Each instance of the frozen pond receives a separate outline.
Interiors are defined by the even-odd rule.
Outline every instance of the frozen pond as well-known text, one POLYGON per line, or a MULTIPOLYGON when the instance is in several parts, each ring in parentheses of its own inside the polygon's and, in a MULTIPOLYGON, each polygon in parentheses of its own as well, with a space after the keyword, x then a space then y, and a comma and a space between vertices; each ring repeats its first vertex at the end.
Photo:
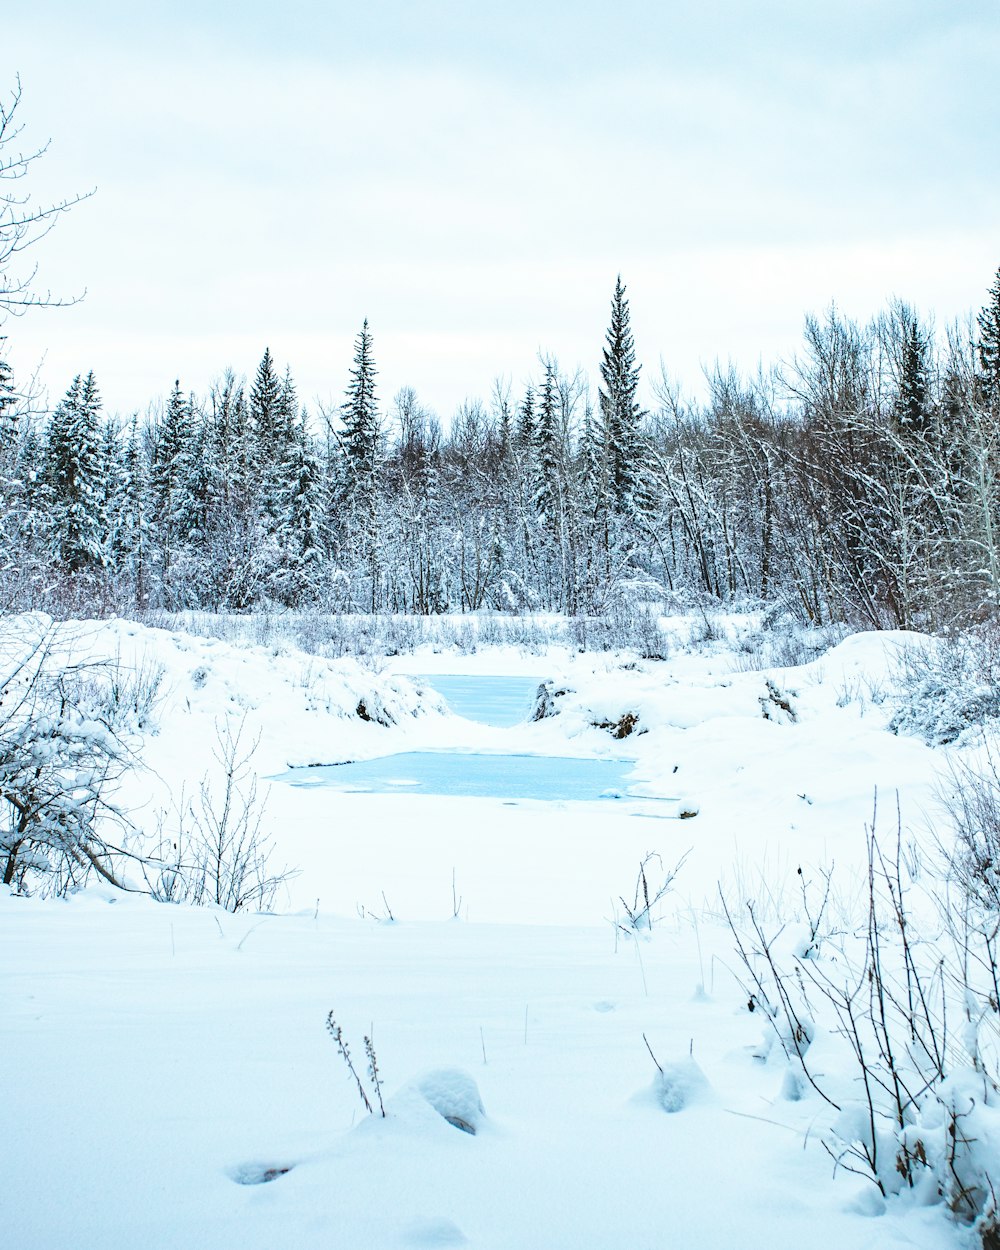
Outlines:
POLYGON ((334 765, 293 769, 273 779, 299 786, 331 788, 343 791, 367 793, 406 793, 443 796, 493 797, 511 801, 529 799, 552 801, 614 799, 629 797, 627 776, 634 767, 633 761, 489 753, 467 753, 451 751, 406 752, 370 760, 334 765))
MULTIPOLYGON (((628 777, 635 766, 631 760, 574 758, 495 751, 467 751, 460 749, 405 752, 361 761, 293 769, 273 778, 296 786, 372 794, 407 793, 432 796, 487 797, 513 802, 524 800, 558 801, 645 798, 630 793, 628 777)), ((528 719, 538 678, 437 675, 419 679, 443 696, 455 714, 496 728, 510 729, 528 719)))
POLYGON ((421 681, 435 690, 444 698, 453 712, 467 719, 498 727, 511 727, 527 719, 531 711, 533 699, 539 683, 537 678, 500 676, 435 675, 421 677, 421 681))

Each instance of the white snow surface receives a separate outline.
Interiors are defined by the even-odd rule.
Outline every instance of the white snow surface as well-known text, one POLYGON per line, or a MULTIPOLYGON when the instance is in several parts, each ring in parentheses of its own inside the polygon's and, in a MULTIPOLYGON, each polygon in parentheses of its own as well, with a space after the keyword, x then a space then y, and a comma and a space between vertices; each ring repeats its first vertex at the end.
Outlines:
POLYGON ((881 698, 907 634, 854 635, 810 665, 747 673, 723 644, 658 662, 560 652, 417 653, 367 665, 216 642, 115 620, 74 625, 77 652, 163 670, 154 728, 135 735, 145 770, 130 777, 118 799, 148 833, 207 773, 219 723, 245 724, 279 862, 298 868, 281 913, 265 916, 169 905, 102 886, 59 901, 0 892, 0 1043, 3 1055, 1 1243, 17 1250, 116 1248, 223 1250, 474 1246, 499 1250, 744 1247, 777 1250, 968 1246, 970 1234, 913 1194, 883 1200, 869 1182, 833 1169, 819 1141, 833 1114, 808 1088, 789 1097, 788 1067, 762 1035, 736 979, 732 937, 719 918, 719 884, 736 907, 753 897, 778 918, 794 920, 799 877, 836 864, 836 905, 849 925, 859 905, 867 823, 890 829, 927 844, 946 752, 888 732, 881 698), (428 749, 635 758, 634 792, 620 801, 562 803, 339 792, 267 781, 288 767, 428 749), (552 683, 556 715, 508 730, 454 717, 418 674, 526 674, 552 683), (651 851, 668 868, 689 853, 651 928, 630 936, 612 923, 633 900, 639 862, 651 851), (387 1115, 368 1116, 324 1023, 332 1010, 364 1080, 366 1035, 375 1048, 387 1115), (628 738, 601 728, 637 717, 628 738))

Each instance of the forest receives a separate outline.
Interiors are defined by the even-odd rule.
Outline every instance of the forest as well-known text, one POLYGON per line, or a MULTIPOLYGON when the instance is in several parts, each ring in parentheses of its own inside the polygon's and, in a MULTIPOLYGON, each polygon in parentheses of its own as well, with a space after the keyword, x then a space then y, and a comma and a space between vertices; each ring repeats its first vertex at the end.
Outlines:
POLYGON ((1000 270, 977 316, 937 334, 931 321, 898 300, 865 326, 831 308, 805 317, 803 344, 793 359, 748 377, 716 364, 703 402, 688 401, 661 370, 651 411, 639 405, 640 370, 625 285, 617 279, 596 381, 540 353, 530 384, 516 394, 509 379, 495 379, 488 401, 469 400, 444 422, 408 387, 385 402, 379 393, 374 332, 365 321, 357 336, 342 405, 306 411, 291 370, 266 349, 250 380, 226 368, 204 396, 174 387, 129 418, 103 412, 98 378, 83 369, 51 411, 40 411, 0 356, 0 481, 3 536, 0 601, 5 611, 41 608, 57 616, 199 609, 228 613, 291 607, 337 613, 560 612, 572 617, 598 617, 614 606, 762 603, 805 624, 934 629, 982 618, 1000 594, 1000 270))

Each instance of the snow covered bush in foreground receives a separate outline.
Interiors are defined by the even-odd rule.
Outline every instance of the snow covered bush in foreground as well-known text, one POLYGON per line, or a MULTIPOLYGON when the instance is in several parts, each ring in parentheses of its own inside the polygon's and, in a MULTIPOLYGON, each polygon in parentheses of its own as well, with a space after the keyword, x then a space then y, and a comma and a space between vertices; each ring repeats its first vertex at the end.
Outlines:
POLYGON ((130 751, 123 735, 128 726, 128 708, 149 710, 145 695, 155 691, 155 676, 145 681, 145 694, 132 700, 127 684, 109 662, 70 663, 66 641, 46 617, 33 616, 6 623, 0 637, 0 797, 3 811, 0 826, 0 869, 3 883, 25 891, 33 884, 63 895, 95 872, 114 884, 119 884, 115 861, 123 850, 108 843, 109 828, 125 828, 112 799, 115 783, 130 763, 130 751))
POLYGON ((860 931, 834 934, 825 919, 830 881, 817 898, 804 891, 806 924, 768 932, 749 902, 746 921, 726 909, 742 966, 750 1010, 760 1011, 790 1065, 784 1095, 796 1099, 813 1090, 835 1114, 824 1144, 838 1166, 871 1179, 884 1197, 911 1189, 919 1199, 944 1202, 958 1221, 974 1225, 985 1247, 1000 1245, 1000 1216, 994 1187, 1000 1176, 1000 912, 985 910, 965 896, 955 908, 939 883, 911 903, 919 887, 909 880, 900 838, 888 854, 872 830, 868 835, 868 916, 860 931))

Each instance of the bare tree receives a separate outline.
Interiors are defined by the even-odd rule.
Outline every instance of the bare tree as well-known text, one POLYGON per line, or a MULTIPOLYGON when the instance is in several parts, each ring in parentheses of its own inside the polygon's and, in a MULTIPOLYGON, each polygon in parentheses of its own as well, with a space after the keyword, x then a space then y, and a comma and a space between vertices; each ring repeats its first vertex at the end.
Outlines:
POLYGON ((0 324, 9 315, 19 313, 30 307, 66 305, 76 303, 83 296, 57 297, 49 290, 36 290, 37 264, 17 273, 12 270, 19 256, 47 234, 62 214, 94 194, 93 190, 68 197, 55 203, 34 204, 30 192, 22 191, 15 185, 27 177, 34 162, 44 156, 49 145, 24 150, 18 144, 24 128, 16 116, 22 97, 21 79, 17 76, 8 100, 0 102, 0 324))

